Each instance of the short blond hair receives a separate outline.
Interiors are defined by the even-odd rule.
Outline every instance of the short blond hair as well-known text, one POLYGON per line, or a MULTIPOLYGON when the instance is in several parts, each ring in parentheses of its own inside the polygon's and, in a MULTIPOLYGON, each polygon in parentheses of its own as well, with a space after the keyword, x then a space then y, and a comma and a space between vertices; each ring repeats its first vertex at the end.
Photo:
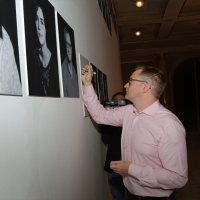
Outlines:
POLYGON ((146 81, 150 84, 151 84, 151 88, 156 98, 159 98, 163 92, 166 86, 166 79, 164 74, 160 69, 149 66, 137 66, 135 70, 141 70, 141 73, 138 75, 143 78, 142 79, 146 81))

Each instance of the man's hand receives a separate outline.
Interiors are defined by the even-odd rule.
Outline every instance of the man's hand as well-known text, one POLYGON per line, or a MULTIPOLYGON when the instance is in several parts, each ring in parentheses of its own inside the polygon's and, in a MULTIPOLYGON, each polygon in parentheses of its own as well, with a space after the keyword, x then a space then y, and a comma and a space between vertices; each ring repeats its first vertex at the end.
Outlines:
POLYGON ((122 176, 127 176, 128 174, 128 170, 131 163, 132 162, 126 161, 121 160, 119 161, 112 161, 110 165, 110 168, 116 172, 117 173, 121 175, 122 176))
POLYGON ((87 86, 87 85, 91 85, 92 83, 92 76, 93 78, 92 72, 93 70, 91 65, 85 65, 84 69, 82 69, 82 80, 83 84, 87 86))

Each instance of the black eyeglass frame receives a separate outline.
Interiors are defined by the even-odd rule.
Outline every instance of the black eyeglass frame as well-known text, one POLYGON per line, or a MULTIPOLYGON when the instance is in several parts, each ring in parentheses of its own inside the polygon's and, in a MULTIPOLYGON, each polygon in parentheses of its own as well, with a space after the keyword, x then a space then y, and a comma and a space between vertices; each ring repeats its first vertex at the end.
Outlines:
POLYGON ((129 83, 130 86, 132 82, 135 81, 140 82, 149 83, 147 81, 136 79, 130 78, 128 83, 129 83))

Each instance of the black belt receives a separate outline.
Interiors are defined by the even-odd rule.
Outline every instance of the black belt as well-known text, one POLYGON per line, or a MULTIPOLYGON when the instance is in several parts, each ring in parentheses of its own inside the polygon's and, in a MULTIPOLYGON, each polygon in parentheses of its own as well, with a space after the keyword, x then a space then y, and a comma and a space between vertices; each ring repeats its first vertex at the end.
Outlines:
POLYGON ((168 197, 144 197, 135 195, 131 193, 126 189, 126 192, 129 196, 129 200, 140 200, 138 199, 143 200, 167 200, 168 197))

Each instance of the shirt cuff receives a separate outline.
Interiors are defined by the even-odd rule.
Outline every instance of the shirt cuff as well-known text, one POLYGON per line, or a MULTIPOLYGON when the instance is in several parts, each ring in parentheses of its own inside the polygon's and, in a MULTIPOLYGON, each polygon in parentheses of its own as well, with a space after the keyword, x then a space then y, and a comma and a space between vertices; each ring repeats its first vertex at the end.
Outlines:
POLYGON ((128 173, 130 176, 139 180, 141 169, 141 167, 132 163, 131 163, 128 170, 128 173))

